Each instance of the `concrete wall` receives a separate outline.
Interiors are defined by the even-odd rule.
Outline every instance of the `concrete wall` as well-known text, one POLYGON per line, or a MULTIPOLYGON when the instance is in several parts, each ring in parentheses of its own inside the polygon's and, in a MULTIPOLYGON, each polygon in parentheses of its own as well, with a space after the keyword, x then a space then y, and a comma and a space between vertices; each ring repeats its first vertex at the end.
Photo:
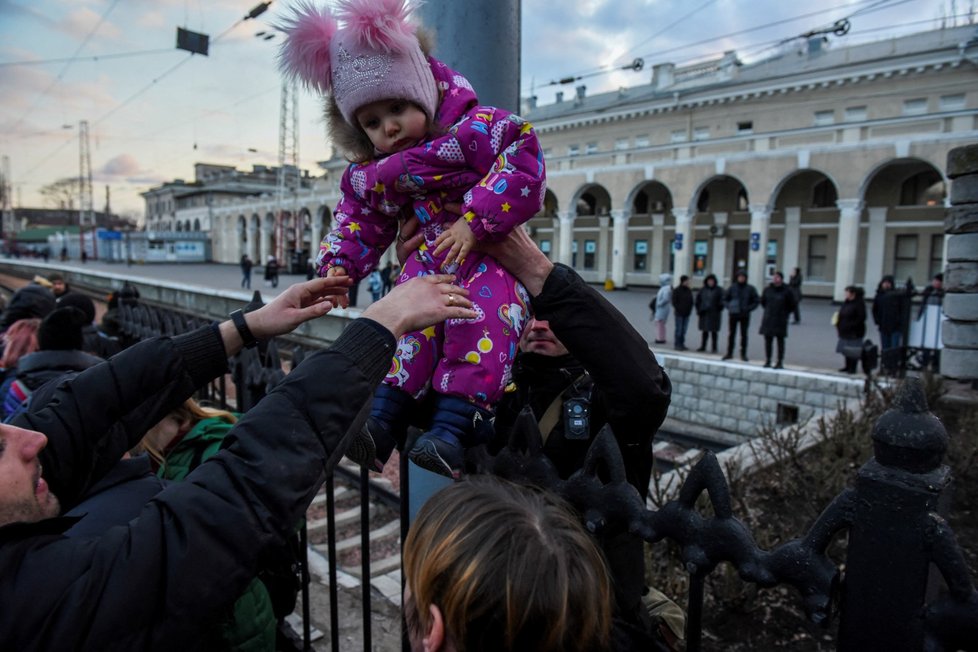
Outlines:
POLYGON ((712 434, 697 433, 730 444, 739 444, 757 435, 760 428, 777 425, 778 404, 797 409, 799 423, 839 409, 840 403, 849 403, 852 408, 859 402, 864 386, 863 379, 789 370, 776 370, 728 362, 660 355, 659 359, 672 381, 673 393, 669 415, 675 422, 672 427, 681 428, 684 421, 714 430, 712 434))

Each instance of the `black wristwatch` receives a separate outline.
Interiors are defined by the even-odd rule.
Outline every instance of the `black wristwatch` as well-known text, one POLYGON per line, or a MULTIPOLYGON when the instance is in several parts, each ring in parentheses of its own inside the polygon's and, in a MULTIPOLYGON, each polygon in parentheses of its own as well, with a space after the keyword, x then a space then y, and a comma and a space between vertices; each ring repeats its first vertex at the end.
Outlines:
POLYGON ((248 348, 252 348, 258 345, 258 341, 253 334, 248 326, 243 313, 242 309, 236 309, 230 313, 230 317, 243 342, 244 347, 248 348))

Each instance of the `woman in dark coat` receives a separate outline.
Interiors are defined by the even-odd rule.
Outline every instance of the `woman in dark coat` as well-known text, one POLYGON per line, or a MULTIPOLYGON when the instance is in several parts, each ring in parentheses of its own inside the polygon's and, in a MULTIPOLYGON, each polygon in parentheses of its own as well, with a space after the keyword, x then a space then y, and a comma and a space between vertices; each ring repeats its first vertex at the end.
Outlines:
POLYGON ((712 352, 717 354, 717 343, 718 335, 721 325, 721 314, 723 310, 723 290, 717 285, 717 279, 714 274, 710 274, 705 278, 704 285, 697 294, 695 300, 695 308, 699 318, 698 325, 702 335, 701 346, 696 350, 703 353, 706 349, 708 339, 712 337, 712 352))
POLYGON ((787 336, 789 316, 793 313, 795 306, 794 296, 788 287, 784 283, 783 274, 778 270, 773 276, 772 283, 762 292, 761 303, 763 310, 762 320, 759 332, 765 337, 765 355, 766 361, 763 367, 771 367, 773 340, 777 340, 778 356, 774 369, 782 369, 785 345, 784 341, 787 336))
POLYGON ((836 352, 841 353, 845 359, 845 365, 840 371, 851 374, 856 373, 858 363, 861 357, 863 340, 866 332, 866 319, 867 315, 863 289, 855 286, 847 286, 845 290, 845 299, 838 312, 838 320, 836 326, 839 337, 836 352))

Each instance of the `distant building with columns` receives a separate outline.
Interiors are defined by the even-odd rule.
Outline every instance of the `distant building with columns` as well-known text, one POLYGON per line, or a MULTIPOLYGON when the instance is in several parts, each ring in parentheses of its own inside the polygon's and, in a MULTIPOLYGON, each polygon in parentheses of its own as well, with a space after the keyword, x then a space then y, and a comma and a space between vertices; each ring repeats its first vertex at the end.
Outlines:
MULTIPOLYGON (((613 281, 616 287, 657 285, 660 272, 691 275, 696 286, 711 272, 727 285, 736 269, 745 268, 753 285, 763 286, 773 270, 802 270, 805 294, 841 299, 846 285, 863 285, 870 296, 885 273, 921 285, 944 267, 944 224, 947 184, 943 169, 948 150, 978 141, 978 27, 970 26, 931 31, 860 45, 832 48, 820 37, 782 50, 778 55, 744 66, 732 51, 717 59, 682 68, 669 63, 653 66, 650 83, 591 96, 581 85, 573 96, 542 107, 530 99, 521 113, 533 123, 544 146, 549 176, 545 209, 528 223, 533 238, 552 259, 572 265, 590 282, 613 281)), ((244 252, 259 261, 272 251, 314 251, 331 224, 345 161, 338 157, 320 164, 326 174, 295 193, 282 211, 272 194, 217 198, 206 209, 215 261, 236 262, 244 252)), ((187 224, 178 207, 171 221, 187 224)))

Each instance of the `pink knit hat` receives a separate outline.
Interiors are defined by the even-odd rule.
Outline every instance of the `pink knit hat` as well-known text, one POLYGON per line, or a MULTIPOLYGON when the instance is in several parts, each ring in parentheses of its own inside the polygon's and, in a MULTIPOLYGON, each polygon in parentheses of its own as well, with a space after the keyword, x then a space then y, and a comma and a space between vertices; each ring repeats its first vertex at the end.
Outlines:
POLYGON ((298 2, 293 14, 280 28, 288 35, 279 53, 279 66, 288 79, 301 79, 308 87, 324 93, 331 93, 345 120, 352 125, 356 125, 354 115, 359 108, 374 101, 393 98, 409 100, 422 108, 430 119, 434 119, 438 97, 436 85, 428 62, 419 45, 415 27, 407 20, 415 6, 409 0, 336 0, 336 18, 325 8, 318 8, 307 2, 298 2))

